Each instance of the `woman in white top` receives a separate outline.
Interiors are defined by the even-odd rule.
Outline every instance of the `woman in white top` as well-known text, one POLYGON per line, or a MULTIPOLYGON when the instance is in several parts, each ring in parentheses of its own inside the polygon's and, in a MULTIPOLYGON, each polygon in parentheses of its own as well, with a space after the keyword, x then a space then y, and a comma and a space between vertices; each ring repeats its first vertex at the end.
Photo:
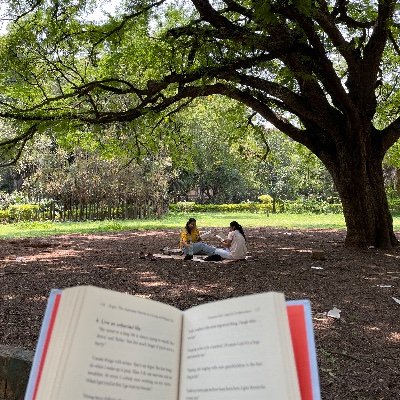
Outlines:
POLYGON ((246 242, 246 238, 241 225, 235 221, 230 222, 230 231, 228 235, 227 239, 222 242, 226 247, 225 249, 217 248, 214 253, 224 258, 227 259, 245 259, 247 252, 246 242))

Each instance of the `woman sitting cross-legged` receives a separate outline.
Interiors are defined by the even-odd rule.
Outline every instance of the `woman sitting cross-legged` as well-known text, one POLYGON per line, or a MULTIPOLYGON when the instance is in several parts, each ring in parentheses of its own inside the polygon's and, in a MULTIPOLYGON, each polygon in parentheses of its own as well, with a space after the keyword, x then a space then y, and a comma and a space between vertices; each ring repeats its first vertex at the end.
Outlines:
POLYGON ((209 256, 204 260, 211 261, 218 261, 218 258, 234 260, 245 259, 247 253, 246 238, 242 227, 237 221, 232 221, 230 224, 230 231, 227 238, 221 242, 227 247, 225 248, 217 248, 214 254, 209 256))
POLYGON ((216 249, 214 246, 211 246, 201 241, 200 233, 196 225, 196 218, 190 218, 187 222, 185 227, 182 231, 180 235, 180 247, 185 255, 185 260, 189 260, 193 259, 193 255, 195 254, 210 255, 215 253, 216 249))

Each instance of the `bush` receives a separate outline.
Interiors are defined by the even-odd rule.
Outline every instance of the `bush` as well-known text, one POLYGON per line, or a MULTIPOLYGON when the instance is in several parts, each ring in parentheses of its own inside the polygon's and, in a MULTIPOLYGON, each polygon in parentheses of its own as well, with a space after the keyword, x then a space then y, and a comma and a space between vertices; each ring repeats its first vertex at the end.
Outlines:
MULTIPOLYGON (((169 209, 172 212, 196 213, 205 212, 229 212, 233 213, 238 212, 269 213, 272 209, 272 199, 269 195, 264 195, 259 197, 259 198, 262 203, 248 202, 237 204, 197 204, 194 202, 181 202, 174 204, 170 204, 169 209)), ((343 212, 341 203, 333 202, 329 202, 317 199, 298 199, 300 200, 280 202, 276 204, 276 210, 278 213, 283 212, 295 214, 302 214, 306 213, 315 214, 339 214, 343 212)))
POLYGON ((326 201, 314 199, 298 199, 300 200, 288 201, 284 201, 284 212, 288 213, 297 214, 304 214, 308 213, 313 214, 339 214, 343 213, 343 209, 341 203, 331 203, 326 201))
POLYGON ((8 223, 9 221, 9 210, 1 210, 0 208, 0 223, 8 223))
POLYGON ((37 218, 40 207, 39 205, 31 204, 16 204, 12 205, 5 211, 8 212, 8 222, 13 222, 30 221, 37 220, 37 218))
POLYGON ((260 202, 264 204, 269 204, 272 208, 273 198, 269 195, 260 195, 258 198, 260 202))
POLYGON ((177 203, 169 205, 169 210, 173 212, 192 212, 196 207, 196 203, 194 202, 177 202, 177 203))
POLYGON ((203 212, 245 212, 264 213, 268 213, 271 208, 269 204, 265 204, 250 202, 235 204, 198 204, 194 202, 180 202, 169 205, 169 210, 172 212, 198 213, 203 212))
POLYGON ((28 221, 34 221, 38 220, 39 213, 40 209, 40 205, 30 204, 15 204, 10 206, 6 209, 0 211, 0 223, 8 223, 28 221))
POLYGON ((400 213, 400 199, 396 198, 395 200, 394 198, 389 200, 389 207, 391 211, 396 213, 400 213))

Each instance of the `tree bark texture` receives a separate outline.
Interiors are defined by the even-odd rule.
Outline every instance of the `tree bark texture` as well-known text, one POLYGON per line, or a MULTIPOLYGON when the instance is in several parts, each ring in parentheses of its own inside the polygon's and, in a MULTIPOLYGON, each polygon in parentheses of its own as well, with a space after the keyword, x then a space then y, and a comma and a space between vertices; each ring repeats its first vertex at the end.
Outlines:
MULTIPOLYGON (((393 222, 385 190, 382 163, 383 155, 378 142, 374 143, 365 139, 361 144, 359 140, 356 146, 350 146, 348 141, 345 146, 337 143, 335 158, 323 160, 332 176, 341 199, 347 230, 345 242, 346 246, 390 248, 399 244, 393 230, 393 222)), ((368 138, 372 136, 364 133, 364 137, 368 138)), ((353 131, 352 135, 361 136, 353 131)))

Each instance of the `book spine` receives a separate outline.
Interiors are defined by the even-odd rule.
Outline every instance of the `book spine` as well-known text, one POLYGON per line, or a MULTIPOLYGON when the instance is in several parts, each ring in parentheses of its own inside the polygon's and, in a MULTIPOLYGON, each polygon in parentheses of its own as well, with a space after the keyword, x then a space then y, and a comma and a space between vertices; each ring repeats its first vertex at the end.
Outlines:
POLYGON ((42 370, 52 330, 55 320, 61 295, 61 290, 55 289, 50 292, 50 293, 46 308, 44 317, 39 336, 38 342, 36 347, 31 370, 25 395, 24 400, 33 400, 35 399, 42 370))

